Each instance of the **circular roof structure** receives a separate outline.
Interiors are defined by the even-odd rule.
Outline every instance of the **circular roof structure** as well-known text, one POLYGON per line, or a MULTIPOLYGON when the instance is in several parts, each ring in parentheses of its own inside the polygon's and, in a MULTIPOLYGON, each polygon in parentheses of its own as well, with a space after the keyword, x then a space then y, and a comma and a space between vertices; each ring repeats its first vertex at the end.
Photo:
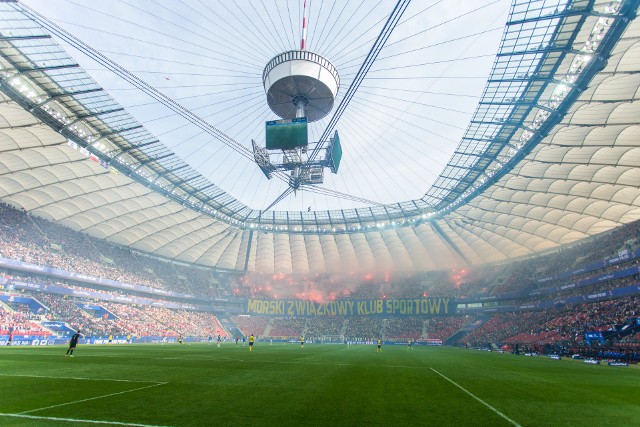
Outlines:
POLYGON ((411 5, 396 22, 390 36, 365 74, 361 73, 377 37, 391 20, 391 6, 362 17, 345 2, 334 11, 311 11, 310 41, 339 70, 343 87, 335 101, 344 105, 342 116, 317 120, 309 134, 319 142, 332 119, 340 130, 345 154, 341 174, 329 182, 283 199, 271 210, 263 211, 287 186, 286 182, 265 179, 251 158, 250 139, 260 137, 265 121, 273 118, 265 99, 261 80, 262 64, 288 44, 288 31, 276 31, 286 20, 276 21, 278 2, 265 6, 266 11, 244 9, 219 11, 189 4, 191 14, 161 2, 159 10, 125 4, 110 12, 74 4, 62 14, 37 1, 0 3, 0 199, 90 235, 169 259, 234 270, 284 273, 430 270, 503 261, 568 244, 640 218, 640 166, 638 98, 640 65, 638 1, 587 1, 461 3, 438 14, 438 5, 411 5), (219 15, 221 33, 214 36, 201 30, 195 13, 219 15), (246 45, 222 29, 244 16, 250 41, 246 45), (113 30, 115 21, 140 28, 127 45, 117 45, 123 34, 113 30), (168 53, 194 49, 205 61, 201 64, 168 53), (434 31, 452 23, 461 24, 436 41, 434 31), (475 40, 452 55, 446 55, 453 42, 475 40), (163 28, 163 38, 150 39, 144 28, 163 28), (439 47, 442 57, 425 57, 425 50, 439 47), (173 62, 189 64, 189 71, 168 67, 173 62), (486 69, 472 64, 484 57, 486 69))

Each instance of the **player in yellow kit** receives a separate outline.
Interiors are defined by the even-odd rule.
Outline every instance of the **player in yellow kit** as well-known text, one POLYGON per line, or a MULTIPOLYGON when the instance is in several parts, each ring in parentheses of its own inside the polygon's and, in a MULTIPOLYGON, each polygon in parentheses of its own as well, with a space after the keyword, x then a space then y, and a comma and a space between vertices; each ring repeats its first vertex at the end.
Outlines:
POLYGON ((376 353, 380 353, 382 352, 381 345, 381 340, 379 337, 377 341, 377 346, 376 353))
POLYGON ((299 348, 303 349, 304 348, 305 338, 303 335, 301 338, 301 347, 299 348))
POLYGON ((253 346, 255 339, 254 335, 252 333, 249 338, 249 347, 251 352, 253 350, 253 346))

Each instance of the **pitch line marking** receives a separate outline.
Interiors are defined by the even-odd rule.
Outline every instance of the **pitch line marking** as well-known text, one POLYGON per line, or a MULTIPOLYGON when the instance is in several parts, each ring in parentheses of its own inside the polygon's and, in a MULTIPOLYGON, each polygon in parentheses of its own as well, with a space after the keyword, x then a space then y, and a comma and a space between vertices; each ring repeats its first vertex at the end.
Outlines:
POLYGON ((470 396, 476 400, 507 421, 514 426, 519 427, 523 427, 515 421, 511 419, 501 412, 492 406, 469 391, 433 368, 429 368, 434 372, 470 396))
POLYGON ((38 416, 18 414, 14 414, 0 413, 0 417, 10 417, 31 419, 42 420, 59 421, 70 422, 75 422, 93 424, 98 424, 117 425, 137 427, 170 427, 168 426, 151 425, 145 424, 135 423, 131 423, 115 421, 91 420, 83 419, 65 418, 38 416))
MULTIPOLYGON (((37 357, 42 357, 43 355, 57 357, 61 356, 59 352, 47 352, 44 351, 32 354, 28 353, 20 353, 20 357, 26 357, 30 356, 37 357)), ((125 358, 125 357, 129 358, 131 356, 125 354, 117 355, 111 355, 89 354, 84 353, 81 357, 83 358, 88 357, 93 357, 116 358, 125 358)), ((145 357, 135 357, 140 359, 145 357)), ((8 353, 2 353, 5 354, 10 354, 8 353)))
POLYGON ((387 368, 410 369, 424 369, 426 366, 417 366, 395 365, 367 365, 347 363, 318 362, 291 361, 262 360, 259 360, 259 362, 267 363, 288 364, 316 365, 346 366, 370 367, 381 368, 387 368))
POLYGON ((149 383, 158 384, 158 381, 137 380, 119 379, 110 379, 94 378, 72 377, 45 376, 39 375, 32 375, 10 374, 0 374, 0 377, 21 377, 32 378, 55 379, 65 379, 76 380, 99 381, 127 382, 132 383, 149 383))
POLYGON ((152 388, 167 384, 166 381, 162 383, 156 383, 152 385, 137 388, 108 394, 79 400, 49 406, 25 411, 19 413, 20 415, 48 409, 80 403, 114 396, 129 393, 136 391, 152 388))

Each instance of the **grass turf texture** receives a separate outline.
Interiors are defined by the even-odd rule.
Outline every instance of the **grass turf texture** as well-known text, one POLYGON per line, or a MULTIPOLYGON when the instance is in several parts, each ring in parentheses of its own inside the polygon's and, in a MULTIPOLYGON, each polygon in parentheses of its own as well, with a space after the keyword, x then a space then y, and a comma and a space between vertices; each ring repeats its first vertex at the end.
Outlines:
POLYGON ((61 347, 0 347, 0 412, 46 418, 17 418, 0 414, 0 426, 88 426, 86 422, 57 421, 50 418, 112 421, 161 426, 252 425, 478 425, 505 426, 514 425, 496 412, 522 426, 632 426, 640 424, 640 368, 596 366, 568 360, 556 361, 543 357, 527 357, 452 348, 418 347, 412 351, 403 346, 384 346, 382 354, 376 354, 375 346, 307 345, 301 351, 298 345, 257 343, 253 353, 246 347, 225 344, 220 348, 206 344, 79 346, 75 358, 64 357, 65 349, 61 347), (454 382, 490 406, 483 404, 445 378, 454 382))

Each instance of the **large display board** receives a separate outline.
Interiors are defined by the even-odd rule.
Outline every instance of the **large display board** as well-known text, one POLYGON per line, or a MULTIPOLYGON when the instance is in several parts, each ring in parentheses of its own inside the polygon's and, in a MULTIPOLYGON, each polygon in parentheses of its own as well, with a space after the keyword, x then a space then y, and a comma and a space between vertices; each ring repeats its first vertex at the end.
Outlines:
POLYGON ((266 149, 271 150, 275 150, 279 149, 284 150, 292 149, 308 145, 307 120, 305 117, 286 120, 266 121, 266 149))
POLYGON ((337 131, 335 131, 334 136, 331 140, 331 144, 329 152, 330 162, 329 166, 331 170, 334 174, 337 173, 340 163, 342 155, 342 150, 339 136, 337 131))

